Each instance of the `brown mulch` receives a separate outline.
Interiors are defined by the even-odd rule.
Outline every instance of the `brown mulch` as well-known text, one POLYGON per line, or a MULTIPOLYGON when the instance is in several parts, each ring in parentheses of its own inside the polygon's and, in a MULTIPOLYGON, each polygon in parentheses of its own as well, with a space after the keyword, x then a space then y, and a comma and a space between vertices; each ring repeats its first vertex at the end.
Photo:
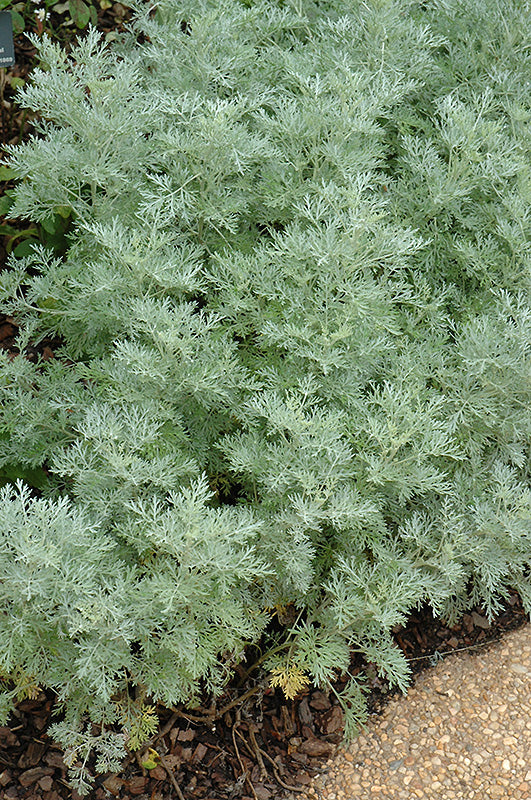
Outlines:
MULTIPOLYGON (((267 676, 250 677, 236 690, 240 678, 237 674, 215 707, 205 698, 203 707, 193 711, 160 709, 160 732, 150 744, 160 761, 157 767, 148 771, 140 765, 146 753, 130 754, 120 774, 97 775, 90 797, 99 800, 111 798, 148 800, 265 800, 295 797, 307 787, 342 739, 342 713, 333 694, 311 688, 294 701, 287 701, 279 690, 273 691, 268 685, 267 676)), ((8 727, 0 728, 0 795, 4 800, 59 800, 77 796, 69 787, 61 750, 45 733, 55 705, 52 692, 41 692, 37 698, 18 703, 8 727)), ((504 609, 491 626, 479 608, 465 615, 459 624, 447 627, 433 617, 429 607, 412 613, 406 626, 395 633, 395 640, 407 657, 415 675, 448 654, 464 649, 476 649, 498 640, 503 633, 525 624, 528 620, 517 594, 513 591, 504 609)), ((349 670, 354 676, 364 670, 369 677, 370 692, 368 702, 371 713, 379 713, 393 694, 374 668, 355 656, 349 670)), ((339 678, 334 687, 339 692, 344 685, 344 678, 339 678)))

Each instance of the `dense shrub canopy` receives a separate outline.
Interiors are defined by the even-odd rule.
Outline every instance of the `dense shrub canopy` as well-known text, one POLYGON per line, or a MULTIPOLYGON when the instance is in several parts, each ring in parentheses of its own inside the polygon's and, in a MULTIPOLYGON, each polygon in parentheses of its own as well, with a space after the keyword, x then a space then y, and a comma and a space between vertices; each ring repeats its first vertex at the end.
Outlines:
MULTIPOLYGON (((64 342, 53 359, 38 363, 2 356, 1 467, 47 470, 38 498, 23 484, 2 489, 0 542, 2 674, 55 688, 67 703, 68 716, 55 732, 75 749, 94 742, 78 728, 81 718, 122 723, 131 737, 148 701, 194 704, 203 688, 219 694, 246 645, 261 638, 275 607, 292 606, 297 613, 263 665, 289 693, 310 679, 322 686, 348 665, 350 648, 363 653, 393 683, 405 688, 409 670, 390 633, 412 607, 425 602, 448 620, 479 601, 494 615, 508 586, 516 588, 530 610, 531 521, 529 484, 531 417, 530 199, 530 6, 520 0, 425 1, 160 0, 152 10, 140 3, 132 30, 110 48, 92 31, 69 58, 48 40, 39 45, 43 65, 20 98, 41 117, 37 137, 12 149, 11 163, 19 179, 13 214, 39 221, 70 220, 66 253, 43 246, 2 273, 2 311, 18 317, 22 346, 53 334, 64 342), (139 704, 126 716, 121 699, 136 685, 139 704)), ((360 686, 352 681, 343 697, 349 735, 362 714, 360 686)), ((117 756, 110 739, 99 745, 105 759, 117 756)), ((4 694, 5 717, 16 688, 4 694)))

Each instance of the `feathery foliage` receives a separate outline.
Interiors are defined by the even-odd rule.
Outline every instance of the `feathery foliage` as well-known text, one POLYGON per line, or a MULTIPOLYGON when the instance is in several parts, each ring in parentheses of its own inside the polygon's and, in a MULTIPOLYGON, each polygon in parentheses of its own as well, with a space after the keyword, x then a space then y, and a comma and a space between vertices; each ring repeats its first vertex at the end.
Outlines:
MULTIPOLYGON (((195 704, 204 690, 219 696, 247 646, 263 637, 275 607, 293 607, 298 615, 275 637, 263 667, 289 696, 313 682, 325 689, 356 649, 392 683, 405 690, 409 666, 390 635, 412 608, 428 601, 436 614, 452 621, 477 602, 494 616, 509 587, 517 588, 530 611, 531 511, 530 477, 531 393, 529 42, 531 18, 528 0, 369 0, 252 0, 161 0, 152 6, 139 2, 131 31, 108 48, 92 30, 69 57, 50 41, 38 42, 43 65, 20 99, 41 116, 36 137, 11 149, 10 164, 19 178, 12 214, 43 222, 58 214, 70 220, 65 253, 38 248, 1 275, 1 308, 21 324, 20 348, 53 334, 64 342, 53 359, 34 364, 20 356, 1 360, 0 470, 40 476, 39 492, 8 480, 0 498, 1 673, 14 679, 1 697, 4 720, 23 680, 56 689, 67 713, 54 732, 70 748, 78 789, 88 790, 83 765, 92 746, 99 748, 102 769, 115 762, 127 739, 150 736, 152 705, 195 704), (98 745, 85 719, 105 726, 98 745)), ((363 683, 352 680, 341 699, 350 736, 363 716, 363 683)))

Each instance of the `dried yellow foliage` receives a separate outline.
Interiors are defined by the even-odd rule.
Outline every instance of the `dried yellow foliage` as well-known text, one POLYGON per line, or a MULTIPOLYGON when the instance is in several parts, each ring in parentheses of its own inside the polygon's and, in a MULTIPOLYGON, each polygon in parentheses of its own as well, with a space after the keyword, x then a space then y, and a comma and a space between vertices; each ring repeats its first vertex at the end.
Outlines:
POLYGON ((288 699, 293 699, 304 689, 309 685, 310 681, 308 677, 303 671, 296 667, 275 667, 271 669, 270 682, 271 686, 276 687, 280 687, 288 699))

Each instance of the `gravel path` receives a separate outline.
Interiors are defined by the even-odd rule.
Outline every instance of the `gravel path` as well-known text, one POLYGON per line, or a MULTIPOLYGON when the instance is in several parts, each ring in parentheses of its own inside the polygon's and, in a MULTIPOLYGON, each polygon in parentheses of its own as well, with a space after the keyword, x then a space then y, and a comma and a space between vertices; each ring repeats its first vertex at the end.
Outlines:
POLYGON ((325 772, 316 778, 306 796, 307 800, 372 800, 380 798, 442 800, 500 798, 504 800, 528 800, 531 796, 531 625, 525 625, 489 647, 448 656, 436 666, 419 676, 407 695, 392 699, 381 714, 370 719, 366 728, 347 750, 339 750, 336 756, 325 765, 325 772))

